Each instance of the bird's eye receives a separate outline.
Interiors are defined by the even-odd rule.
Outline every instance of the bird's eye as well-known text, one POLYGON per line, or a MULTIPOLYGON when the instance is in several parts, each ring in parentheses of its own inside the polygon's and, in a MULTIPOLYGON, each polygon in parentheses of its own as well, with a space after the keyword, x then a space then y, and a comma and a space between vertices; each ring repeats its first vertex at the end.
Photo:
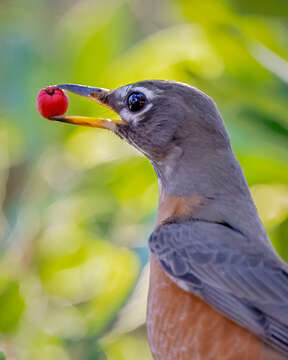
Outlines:
POLYGON ((146 103, 147 100, 145 95, 143 93, 139 92, 135 92, 131 94, 130 94, 127 100, 127 104, 129 109, 131 112, 135 112, 139 111, 143 108, 146 103))

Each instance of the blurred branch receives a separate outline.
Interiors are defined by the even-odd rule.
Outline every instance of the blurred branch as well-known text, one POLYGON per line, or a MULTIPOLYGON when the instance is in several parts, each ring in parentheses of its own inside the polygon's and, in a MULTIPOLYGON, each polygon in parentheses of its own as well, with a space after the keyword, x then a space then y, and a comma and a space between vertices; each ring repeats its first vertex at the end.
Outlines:
POLYGON ((262 44, 255 42, 250 45, 250 52, 253 57, 263 66, 268 70, 274 74, 280 79, 286 83, 288 83, 288 62, 271 50, 262 44))

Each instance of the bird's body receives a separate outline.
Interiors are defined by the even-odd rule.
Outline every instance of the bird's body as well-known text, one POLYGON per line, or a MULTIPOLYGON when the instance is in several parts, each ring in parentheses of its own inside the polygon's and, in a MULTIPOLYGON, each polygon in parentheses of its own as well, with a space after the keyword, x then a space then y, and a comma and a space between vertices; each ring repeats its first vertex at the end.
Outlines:
MULTIPOLYGON (((180 288, 165 272, 152 253, 150 261, 150 283, 147 314, 147 328, 149 341, 153 355, 156 360, 230 360, 283 360, 287 358, 266 344, 251 332, 240 326, 218 312, 200 298, 180 288)), ((183 205, 183 198, 173 198, 165 199, 161 205, 162 209, 159 213, 156 224, 156 228, 164 224, 168 219, 193 213, 202 205, 200 197, 195 197, 183 205)))
POLYGON ((201 299, 183 290, 178 286, 167 276, 154 256, 152 254, 150 264, 150 288, 148 302, 147 323, 148 337, 153 355, 156 360, 225 360, 283 360, 288 358, 274 350, 249 331, 239 326, 216 311, 201 299))
MULTIPOLYGON (((156 227, 149 240, 151 253, 151 273, 147 320, 149 341, 155 360, 277 360, 288 359, 288 265, 278 257, 269 241, 258 215, 241 168, 232 151, 229 138, 220 114, 213 100, 199 90, 188 85, 175 82, 154 80, 140 82, 109 91, 105 89, 83 87, 76 85, 65 85, 61 87, 85 96, 94 97, 120 114, 122 121, 112 124, 102 119, 97 126, 108 128, 138 149, 150 160, 156 172, 159 184, 159 206, 156 227)), ((57 120, 76 123, 74 118, 65 117, 57 120)))

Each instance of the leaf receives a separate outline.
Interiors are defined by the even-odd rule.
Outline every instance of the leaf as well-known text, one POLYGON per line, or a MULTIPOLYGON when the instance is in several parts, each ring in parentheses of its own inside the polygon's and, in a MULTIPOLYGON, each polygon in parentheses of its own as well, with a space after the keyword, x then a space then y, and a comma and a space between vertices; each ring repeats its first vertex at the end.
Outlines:
POLYGON ((8 333, 15 330, 16 326, 17 326, 25 307, 25 303, 20 291, 19 283, 15 281, 10 281, 4 284, 1 284, 0 299, 0 307, 1 311, 0 324, 0 332, 4 333, 8 333))

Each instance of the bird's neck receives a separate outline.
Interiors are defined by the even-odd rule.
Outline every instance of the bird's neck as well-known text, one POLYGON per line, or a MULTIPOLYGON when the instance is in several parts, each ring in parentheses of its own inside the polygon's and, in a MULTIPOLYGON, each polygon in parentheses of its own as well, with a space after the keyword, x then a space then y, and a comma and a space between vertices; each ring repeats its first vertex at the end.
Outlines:
POLYGON ((256 226, 264 237, 266 236, 261 222, 258 217, 257 211, 254 204, 241 168, 232 151, 231 148, 211 152, 195 153, 190 151, 189 155, 181 152, 153 165, 157 174, 159 185, 159 209, 156 224, 158 226, 173 219, 190 218, 200 219, 211 221, 227 223, 234 227, 244 231, 249 232, 249 225, 256 226))
POLYGON ((246 181, 241 168, 232 151, 231 148, 222 148, 212 152, 198 151, 197 152, 189 151, 185 152, 180 150, 175 150, 163 160, 153 164, 157 174, 160 192, 160 197, 164 198, 164 193, 170 196, 182 196, 187 197, 197 195, 205 195, 205 197, 216 198, 220 195, 230 195, 234 190, 234 196, 236 189, 238 194, 246 195, 249 193, 246 181))

